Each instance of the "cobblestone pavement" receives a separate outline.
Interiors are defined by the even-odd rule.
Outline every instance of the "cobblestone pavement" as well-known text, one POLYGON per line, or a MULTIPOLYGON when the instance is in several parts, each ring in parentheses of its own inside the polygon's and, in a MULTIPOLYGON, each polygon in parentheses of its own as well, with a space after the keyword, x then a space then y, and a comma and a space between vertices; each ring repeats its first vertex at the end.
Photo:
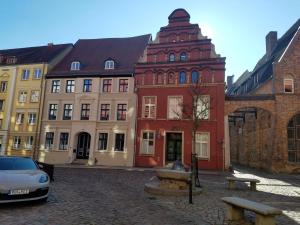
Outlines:
MULTIPOLYGON (((55 168, 55 181, 51 185, 51 194, 47 203, 34 203, 12 204, 0 206, 0 225, 42 225, 46 224, 65 225, 75 225, 79 224, 86 225, 104 224, 109 225, 186 225, 211 225, 234 224, 224 220, 226 205, 219 199, 225 196, 237 196, 263 203, 280 208, 284 211, 284 215, 276 217, 277 224, 288 225, 300 224, 300 175, 274 175, 254 170, 237 169, 234 176, 243 177, 251 177, 260 179, 261 183, 257 185, 258 192, 250 192, 245 184, 239 185, 239 190, 230 190, 226 189, 225 175, 218 175, 200 174, 203 187, 203 194, 194 197, 194 204, 189 205, 187 197, 165 197, 151 196, 143 191, 144 184, 155 174, 151 170, 137 170, 66 168, 55 168)), ((254 214, 246 212, 246 216, 249 222, 239 222, 234 225, 244 225, 253 224, 254 214)))

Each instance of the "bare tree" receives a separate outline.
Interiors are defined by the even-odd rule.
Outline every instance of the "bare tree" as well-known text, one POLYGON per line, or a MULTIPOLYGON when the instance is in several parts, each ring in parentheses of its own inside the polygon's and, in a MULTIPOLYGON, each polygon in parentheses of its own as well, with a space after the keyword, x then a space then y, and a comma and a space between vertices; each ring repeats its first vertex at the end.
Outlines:
POLYGON ((197 132, 199 129, 201 124, 204 120, 209 119, 209 115, 211 104, 211 100, 208 94, 207 90, 207 86, 198 82, 199 83, 193 84, 189 87, 189 91, 190 101, 186 102, 182 102, 181 107, 181 113, 180 117, 187 120, 191 121, 192 125, 191 127, 192 141, 191 161, 192 181, 194 186, 201 186, 198 177, 198 163, 196 151, 196 142, 197 132))

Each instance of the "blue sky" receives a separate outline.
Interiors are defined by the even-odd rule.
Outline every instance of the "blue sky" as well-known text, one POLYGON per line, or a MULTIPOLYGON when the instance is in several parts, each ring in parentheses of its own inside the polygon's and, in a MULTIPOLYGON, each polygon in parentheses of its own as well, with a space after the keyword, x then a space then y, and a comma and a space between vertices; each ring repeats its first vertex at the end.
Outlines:
POLYGON ((198 23, 204 35, 209 37, 215 45, 217 53, 226 57, 226 75, 235 74, 235 79, 246 69, 252 70, 258 60, 265 53, 265 36, 270 30, 278 31, 278 37, 282 36, 289 27, 300 18, 300 0, 204 0, 152 0, 148 1, 138 0, 41 0, 1 0, 0 7, 0 49, 14 48, 43 45, 51 42, 55 44, 64 43, 74 43, 79 39, 134 36, 149 33, 154 37, 161 27, 167 25, 169 15, 175 8, 185 8, 191 16, 191 23, 198 23))

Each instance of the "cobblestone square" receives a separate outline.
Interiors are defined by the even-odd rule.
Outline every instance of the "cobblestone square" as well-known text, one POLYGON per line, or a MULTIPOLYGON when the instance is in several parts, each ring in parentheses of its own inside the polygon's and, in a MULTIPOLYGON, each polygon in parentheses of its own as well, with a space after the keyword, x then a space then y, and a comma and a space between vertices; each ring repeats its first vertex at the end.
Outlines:
MULTIPOLYGON (((152 170, 134 169, 79 168, 55 168, 55 180, 51 185, 51 193, 47 203, 28 203, 4 205, 0 206, 0 225, 44 225, 48 224, 63 225, 87 224, 92 225, 100 224, 125 225, 138 225, 142 224, 149 225, 182 225, 189 224, 210 225, 233 224, 224 219, 226 206, 220 199, 225 196, 236 196, 263 203, 282 209, 285 214, 276 218, 277 224, 288 225, 300 224, 300 175, 275 175, 248 169, 239 169, 235 172, 235 176, 256 178, 261 181, 257 186, 258 192, 252 192, 244 185, 239 185, 239 190, 227 190, 225 180, 226 174, 200 174, 203 187, 203 194, 194 197, 194 204, 190 205, 187 197, 169 197, 151 196, 144 192, 144 184, 156 174, 152 170)), ((234 224, 251 224, 254 220, 254 214, 246 212, 246 217, 250 222, 245 223, 239 222, 234 224)))

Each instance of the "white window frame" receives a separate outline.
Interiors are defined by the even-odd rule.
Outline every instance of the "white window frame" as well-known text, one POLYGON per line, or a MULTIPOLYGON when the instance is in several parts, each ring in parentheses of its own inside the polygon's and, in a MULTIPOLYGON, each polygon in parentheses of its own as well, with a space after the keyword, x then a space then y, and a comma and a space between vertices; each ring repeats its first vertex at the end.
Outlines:
POLYGON ((157 108, 157 96, 143 96, 142 112, 142 118, 147 119, 154 119, 156 118, 157 108), (146 98, 155 98, 155 103, 153 104, 149 103, 151 104, 146 104, 145 101, 146 98), (150 110, 153 105, 155 108, 154 117, 151 117, 151 110, 150 110), (150 107, 149 108, 149 113, 148 117, 145 117, 146 114, 145 113, 146 106, 150 107))
POLYGON ((20 149, 22 140, 21 141, 21 136, 14 136, 13 139, 13 149, 17 149, 16 150, 20 149))
POLYGON ((155 155, 155 140, 156 134, 155 130, 143 130, 141 131, 140 142, 140 149, 139 154, 142 155, 155 155), (152 139, 149 139, 149 138, 145 140, 147 143, 147 151, 145 152, 144 153, 143 148, 144 144, 143 146, 144 141, 143 134, 146 133, 147 133, 148 138, 149 137, 149 133, 153 133, 153 152, 149 152, 149 141, 152 139))
POLYGON ((15 123, 19 125, 24 123, 25 114, 20 112, 19 111, 16 115, 16 122, 15 123))
POLYGON ((40 95, 40 91, 38 90, 33 90, 31 91, 30 102, 37 103, 35 102, 39 102, 40 95), (38 99, 35 99, 36 98, 38 99))
POLYGON ((47 131, 46 133, 45 131, 44 148, 46 150, 53 150, 54 145, 55 141, 55 132, 53 131, 47 131), (53 133, 53 136, 52 143, 49 147, 47 146, 46 148, 47 134, 48 133, 53 133))
POLYGON ((205 159, 209 160, 210 158, 210 133, 208 132, 197 132, 196 134, 195 141, 196 147, 195 145, 195 150, 197 154, 197 157, 201 159, 205 159), (200 144, 201 147, 201 144, 207 144, 207 156, 204 156, 200 154, 199 153, 197 149, 197 144, 200 144), (207 142, 204 142, 200 140, 197 140, 197 135, 202 135, 200 134, 204 134, 208 136, 208 138, 207 142))
POLYGON ((35 68, 34 70, 33 79, 41 79, 42 74, 42 70, 39 68, 35 68))
POLYGON ((0 93, 4 93, 7 92, 8 82, 9 81, 4 80, 6 81, 1 81, 0 86, 0 93))
MULTIPOLYGON (((183 96, 168 96, 168 100, 167 113, 167 118, 170 120, 178 120, 182 118, 182 107, 180 106, 178 107, 181 107, 181 112, 178 112, 178 114, 179 114, 181 115, 176 115, 176 117, 171 117, 170 112, 171 114, 170 107, 170 99, 174 98, 178 98, 182 100, 180 100, 182 105, 183 103, 183 96)), ((176 113, 174 112, 173 112, 174 114, 176 113)))
POLYGON ((284 93, 291 94, 295 93, 294 92, 294 79, 290 78, 284 78, 284 93), (292 91, 291 92, 287 92, 285 91, 286 83, 287 81, 291 81, 292 83, 292 91))
POLYGON ((114 60, 106 60, 105 63, 105 70, 113 70, 115 68, 115 64, 114 60))
POLYGON ((30 72, 30 70, 28 69, 24 69, 22 70, 21 79, 22 81, 29 80, 30 72))
MULTIPOLYGON (((98 134, 97 137, 97 149, 96 151, 100 152, 104 152, 108 151, 109 147, 110 135, 109 131, 104 131, 100 130, 102 131, 97 133, 98 134), (107 144, 106 149, 99 149, 99 135, 102 133, 106 133, 107 135, 107 144)), ((125 149, 125 144, 124 147, 125 149)))
POLYGON ((202 100, 200 99, 207 98, 208 98, 208 103, 207 116, 205 117, 202 116, 204 115, 200 115, 198 119, 205 120, 209 120, 210 118, 210 104, 211 104, 210 100, 210 96, 208 95, 200 95, 198 99, 198 101, 196 106, 197 114, 202 112, 202 104, 200 105, 199 103, 201 102, 198 102, 202 100))
POLYGON ((60 93, 61 87, 61 80, 52 80, 51 83, 51 93, 60 93), (56 86, 55 84, 56 89, 52 89, 54 88, 54 83, 57 82, 58 82, 56 86))
POLYGON ((114 136, 113 141, 113 152, 118 153, 126 153, 127 151, 127 145, 126 147, 127 143, 127 136, 126 131, 125 131, 119 130, 121 131, 115 131, 113 134, 113 138, 114 136), (116 138, 117 133, 118 134, 124 134, 124 147, 123 151, 116 151, 115 149, 116 145, 115 147, 116 138))
POLYGON ((70 70, 72 71, 76 71, 80 70, 80 62, 78 61, 74 61, 71 63, 70 70))
POLYGON ((37 121, 37 113, 33 112, 29 112, 31 113, 28 113, 28 124, 31 125, 35 125, 37 121), (34 115, 36 116, 33 116, 34 115))
POLYGON ((28 136, 26 138, 25 146, 24 146, 26 150, 32 150, 34 141, 34 137, 32 136, 28 136), (31 137, 32 137, 32 141, 30 144, 31 137))
POLYGON ((19 93, 18 102, 21 103, 26 103, 27 101, 27 93, 28 95, 27 91, 20 91, 19 93))

